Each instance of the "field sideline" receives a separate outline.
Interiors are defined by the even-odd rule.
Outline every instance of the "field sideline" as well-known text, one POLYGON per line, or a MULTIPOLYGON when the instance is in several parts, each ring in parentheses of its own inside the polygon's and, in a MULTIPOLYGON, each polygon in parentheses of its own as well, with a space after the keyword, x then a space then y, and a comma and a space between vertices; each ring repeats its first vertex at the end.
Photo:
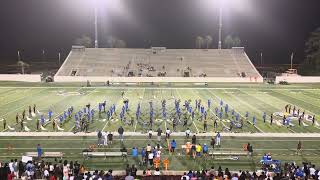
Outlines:
MULTIPOLYGON (((181 145, 189 141, 183 137, 173 137, 171 138, 176 140, 178 145, 177 152, 174 154, 168 153, 166 141, 162 140, 160 144, 164 149, 162 157, 162 160, 168 158, 171 163, 169 170, 207 169, 213 166, 220 166, 234 170, 248 170, 253 171, 259 169, 261 165, 259 162, 264 153, 272 153, 273 159, 282 160, 282 163, 289 162, 294 162, 298 163, 307 162, 311 162, 319 166, 320 158, 319 153, 320 147, 319 138, 288 138, 252 137, 222 137, 222 148, 215 148, 215 151, 242 151, 242 145, 249 142, 253 145, 254 151, 254 158, 242 157, 238 160, 220 159, 224 157, 216 157, 215 159, 207 158, 204 162, 203 158, 199 158, 193 159, 184 155, 184 151, 181 149, 181 145), (302 155, 296 155, 296 146, 299 139, 303 144, 303 150, 302 155)), ((144 166, 139 167, 140 157, 138 160, 131 157, 131 154, 125 161, 121 158, 102 158, 84 159, 81 154, 84 149, 88 149, 90 145, 97 143, 97 137, 85 137, 81 136, 75 137, 52 137, 0 137, 0 142, 2 145, 0 149, 0 156, 2 160, 9 160, 12 158, 16 158, 20 159, 24 152, 36 151, 36 145, 40 143, 44 151, 60 151, 64 153, 64 158, 69 160, 78 161, 85 164, 88 169, 93 170, 96 168, 120 170, 125 168, 126 163, 135 164, 139 169, 144 170, 144 166)), ((144 137, 130 136, 126 136, 124 144, 129 153, 132 147, 138 147, 139 151, 149 143, 153 146, 157 144, 155 136, 151 140, 144 137)), ((114 144, 110 146, 95 149, 95 151, 119 151, 121 146, 117 137, 115 137, 114 144)), ((198 137, 197 142, 201 144, 205 143, 210 144, 210 137, 198 137)), ((46 160, 53 161, 51 158, 46 160)))

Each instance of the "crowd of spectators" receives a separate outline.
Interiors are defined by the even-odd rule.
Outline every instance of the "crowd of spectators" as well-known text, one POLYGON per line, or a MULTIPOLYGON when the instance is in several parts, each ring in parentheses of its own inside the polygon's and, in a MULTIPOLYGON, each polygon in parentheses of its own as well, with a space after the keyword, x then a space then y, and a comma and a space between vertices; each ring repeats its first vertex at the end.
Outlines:
POLYGON ((90 172, 85 170, 84 166, 75 161, 76 162, 64 160, 56 161, 54 163, 42 161, 29 161, 25 163, 16 159, 11 161, 8 163, 0 163, 0 180, 11 180, 15 179, 28 180, 38 179, 55 180, 81 180, 98 179, 95 177, 100 177, 104 180, 109 180, 113 179, 112 174, 112 169, 106 172, 102 171, 98 171, 90 172))
POLYGON ((231 172, 228 168, 223 169, 219 166, 217 170, 213 167, 207 170, 195 171, 190 170, 182 175, 177 174, 175 175, 167 175, 158 168, 149 168, 138 174, 138 169, 133 165, 127 165, 125 171, 125 175, 118 175, 114 176, 112 170, 104 171, 86 171, 83 165, 79 164, 76 160, 75 162, 66 160, 53 163, 41 161, 31 161, 24 163, 16 159, 11 161, 8 163, 0 163, 0 180, 7 180, 19 179, 26 180, 40 179, 53 180, 105 180, 122 179, 126 180, 143 179, 151 179, 196 180, 264 180, 280 180, 285 179, 289 180, 304 179, 311 179, 320 180, 320 171, 313 165, 309 163, 305 163, 301 166, 298 166, 294 163, 285 163, 281 173, 275 173, 262 170, 252 173, 248 171, 231 172))

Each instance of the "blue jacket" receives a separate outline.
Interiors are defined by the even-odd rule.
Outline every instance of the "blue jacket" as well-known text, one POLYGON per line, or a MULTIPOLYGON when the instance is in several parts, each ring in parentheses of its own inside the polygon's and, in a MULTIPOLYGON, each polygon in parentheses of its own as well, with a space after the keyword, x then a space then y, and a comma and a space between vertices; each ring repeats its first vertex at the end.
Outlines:
POLYGON ((176 142, 175 141, 171 141, 171 148, 176 148, 176 142))

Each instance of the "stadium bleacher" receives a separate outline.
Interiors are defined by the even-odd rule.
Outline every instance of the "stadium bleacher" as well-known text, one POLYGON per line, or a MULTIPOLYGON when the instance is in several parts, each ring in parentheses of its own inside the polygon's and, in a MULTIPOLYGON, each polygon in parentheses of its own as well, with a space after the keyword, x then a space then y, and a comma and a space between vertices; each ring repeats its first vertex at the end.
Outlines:
POLYGON ((56 76, 93 76, 116 77, 202 77, 261 77, 261 76, 251 62, 243 48, 221 49, 167 49, 163 47, 155 47, 148 49, 114 48, 86 48, 77 46, 73 47, 66 60, 57 73, 56 76))

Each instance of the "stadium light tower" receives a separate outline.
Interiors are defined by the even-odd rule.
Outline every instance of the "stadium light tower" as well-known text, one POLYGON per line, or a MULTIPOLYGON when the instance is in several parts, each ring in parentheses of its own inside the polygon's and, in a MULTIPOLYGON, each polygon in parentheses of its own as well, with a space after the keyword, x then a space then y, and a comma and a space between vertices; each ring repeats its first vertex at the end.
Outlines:
POLYGON ((94 45, 95 43, 95 48, 98 48, 98 28, 97 19, 98 19, 97 15, 98 17, 97 12, 97 4, 95 4, 95 10, 94 8, 95 13, 94 11, 95 15, 95 23, 94 21, 95 29, 95 38, 94 45))
POLYGON ((222 8, 223 4, 222 1, 224 0, 220 0, 219 3, 219 38, 218 45, 218 49, 221 49, 222 47, 222 8))
POLYGON ((98 9, 97 10, 98 6, 97 0, 95 0, 94 7, 94 11, 95 21, 94 19, 95 23, 94 21, 95 29, 95 36, 94 47, 97 48, 98 48, 98 21, 97 23, 98 19, 98 11, 97 13, 98 9))

